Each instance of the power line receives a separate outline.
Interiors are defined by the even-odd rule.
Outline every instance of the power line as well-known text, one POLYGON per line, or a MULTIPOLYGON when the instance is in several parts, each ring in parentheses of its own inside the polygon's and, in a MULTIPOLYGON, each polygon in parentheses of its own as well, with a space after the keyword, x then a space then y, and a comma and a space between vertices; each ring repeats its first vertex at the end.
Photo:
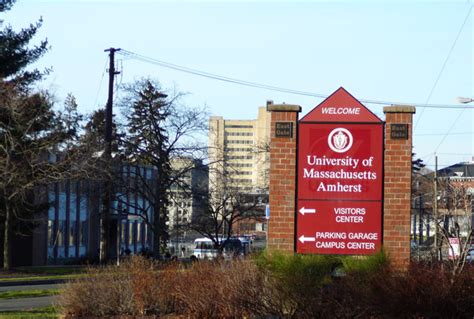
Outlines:
MULTIPOLYGON (((194 75, 216 80, 255 88, 259 88, 274 91, 298 95, 315 97, 324 99, 328 97, 328 94, 317 93, 291 89, 254 82, 252 82, 215 74, 175 64, 167 62, 150 57, 145 56, 126 50, 122 50, 116 53, 125 56, 129 58, 159 66, 194 75)), ((379 105, 409 105, 422 108, 455 109, 474 109, 473 107, 463 105, 433 104, 425 104, 402 102, 385 101, 368 99, 359 99, 360 102, 379 105)))
POLYGON ((93 106, 94 108, 97 104, 99 96, 103 81, 107 66, 108 61, 107 57, 105 60, 105 64, 104 65, 103 70, 100 81, 99 86, 97 91, 95 100, 93 106))
MULTIPOLYGON (((473 7, 473 5, 472 4, 469 8, 468 12, 460 28, 450 49, 438 74, 428 96, 425 104, 427 104, 431 98, 432 95, 445 68, 450 57, 463 30, 466 23, 467 22, 473 7)), ((417 118, 417 120, 414 126, 415 131, 424 113, 425 109, 422 109, 422 110, 417 118)), ((445 140, 443 139, 441 143, 440 144, 445 140)))
POLYGON ((436 153, 439 155, 446 155, 461 156, 470 156, 473 154, 471 153, 436 153))
POLYGON ((451 131, 455 126, 458 120, 460 119, 464 112, 464 110, 462 110, 457 117, 454 122, 453 122, 451 126, 441 139, 441 140, 437 146, 436 147, 434 151, 436 153, 437 151, 445 140, 449 135, 451 131))
MULTIPOLYGON (((422 133, 418 134, 414 134, 414 136, 442 136, 446 134, 447 133, 422 133)), ((474 132, 470 131, 472 132, 457 132, 451 133, 448 135, 469 135, 474 134, 474 132)))
MULTIPOLYGON (((438 163, 438 167, 440 166, 445 167, 449 167, 453 165, 452 163, 448 164, 442 164, 438 163)), ((434 164, 426 164, 425 167, 434 167, 435 169, 436 165, 434 164)))
MULTIPOLYGON (((473 153, 451 153, 447 152, 445 153, 429 153, 419 157, 420 158, 424 160, 426 166, 432 166, 435 164, 431 164, 431 160, 437 155, 450 156, 462 157, 466 158, 465 161, 469 161, 472 159, 473 153)), ((448 164, 451 165, 453 164, 448 164)))

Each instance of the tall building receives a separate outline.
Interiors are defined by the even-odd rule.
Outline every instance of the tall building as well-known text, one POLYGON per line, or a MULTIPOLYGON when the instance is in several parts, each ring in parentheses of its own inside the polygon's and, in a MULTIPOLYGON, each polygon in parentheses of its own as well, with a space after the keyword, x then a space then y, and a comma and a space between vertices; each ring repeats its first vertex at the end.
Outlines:
POLYGON ((171 162, 172 172, 179 172, 179 178, 176 178, 168 191, 168 223, 170 234, 170 240, 175 242, 187 240, 191 233, 185 229, 188 224, 195 220, 198 216, 204 212, 207 204, 206 202, 208 190, 208 168, 200 160, 183 157, 174 159, 171 162))
MULTIPOLYGON (((247 120, 235 120, 225 119, 220 116, 211 116, 209 122, 209 187, 211 191, 223 188, 223 183, 225 183, 227 189, 230 184, 232 188, 240 192, 251 193, 266 193, 268 186, 269 156, 270 126, 270 113, 266 111, 266 107, 259 107, 257 119, 247 120)), ((273 103, 268 100, 267 105, 273 103)))

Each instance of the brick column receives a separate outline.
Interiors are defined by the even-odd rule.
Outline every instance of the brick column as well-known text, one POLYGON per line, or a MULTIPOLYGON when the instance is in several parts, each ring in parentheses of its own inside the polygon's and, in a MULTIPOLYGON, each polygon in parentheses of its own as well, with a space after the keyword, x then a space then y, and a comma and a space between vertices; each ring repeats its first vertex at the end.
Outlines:
POLYGON ((271 112, 271 131, 270 154, 269 194, 270 216, 268 228, 267 247, 271 252, 276 250, 290 253, 294 252, 295 220, 296 172, 296 159, 297 129, 298 113, 301 112, 301 107, 297 105, 277 104, 269 104, 266 109, 271 112), (292 123, 292 134, 284 137, 276 137, 276 122, 292 123))
POLYGON ((392 106, 383 108, 386 115, 385 138, 384 169, 384 227, 383 244, 385 251, 388 255, 393 267, 399 270, 406 270, 410 261, 410 225, 411 191, 412 139, 412 121, 415 111, 415 107, 411 106, 392 106), (404 130, 406 127, 406 135, 404 130))

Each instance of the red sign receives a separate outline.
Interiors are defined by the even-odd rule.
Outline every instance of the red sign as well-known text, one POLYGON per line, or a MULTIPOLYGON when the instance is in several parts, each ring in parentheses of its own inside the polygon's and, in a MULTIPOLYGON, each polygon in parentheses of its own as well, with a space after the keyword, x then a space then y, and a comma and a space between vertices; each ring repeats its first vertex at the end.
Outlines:
POLYGON ((335 124, 308 124, 300 123, 299 138, 298 177, 298 199, 320 199, 324 200, 331 199, 380 200, 382 189, 382 166, 383 158, 382 154, 383 136, 381 125, 365 124, 345 124, 341 123, 335 124))
POLYGON ((381 123, 382 121, 374 114, 356 99, 351 94, 341 87, 309 113, 302 118, 299 122, 310 122, 314 121, 321 122, 339 122, 346 123, 350 122, 367 123, 381 123))
POLYGON ((383 168, 383 122, 341 87, 332 95, 299 121, 297 214, 297 237, 296 252, 303 253, 346 254, 372 254, 380 249, 382 232, 381 227, 383 168))
POLYGON ((298 200, 298 222, 297 252, 302 253, 341 254, 372 254, 379 250, 381 246, 381 201, 314 201, 298 200))

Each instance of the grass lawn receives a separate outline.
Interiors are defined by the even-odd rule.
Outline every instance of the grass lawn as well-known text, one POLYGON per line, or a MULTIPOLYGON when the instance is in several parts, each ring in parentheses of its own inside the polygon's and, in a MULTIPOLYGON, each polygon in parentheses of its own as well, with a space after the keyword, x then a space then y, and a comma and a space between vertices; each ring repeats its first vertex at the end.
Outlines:
POLYGON ((73 279, 82 277, 86 270, 86 267, 82 266, 47 266, 45 267, 22 267, 16 268, 11 271, 0 271, 0 282, 17 281, 30 281, 39 280, 62 279, 73 279))
POLYGON ((46 296, 57 295, 60 293, 60 289, 34 289, 32 290, 24 290, 8 291, 0 292, 0 300, 9 299, 21 298, 34 297, 39 297, 46 296))
POLYGON ((10 311, 0 312, 0 318, 4 319, 21 318, 59 318, 59 315, 54 307, 50 306, 52 307, 40 308, 27 311, 10 311))
POLYGON ((20 276, 12 274, 10 277, 2 277, 0 278, 0 282, 19 281, 29 281, 48 280, 71 279, 75 279, 80 278, 85 276, 84 274, 62 275, 49 275, 45 276, 43 275, 31 276, 33 275, 27 276, 20 276))
POLYGON ((86 267, 84 266, 42 266, 40 267, 21 267, 15 268, 15 271, 24 274, 47 275, 66 275, 82 273, 85 271, 86 267))

